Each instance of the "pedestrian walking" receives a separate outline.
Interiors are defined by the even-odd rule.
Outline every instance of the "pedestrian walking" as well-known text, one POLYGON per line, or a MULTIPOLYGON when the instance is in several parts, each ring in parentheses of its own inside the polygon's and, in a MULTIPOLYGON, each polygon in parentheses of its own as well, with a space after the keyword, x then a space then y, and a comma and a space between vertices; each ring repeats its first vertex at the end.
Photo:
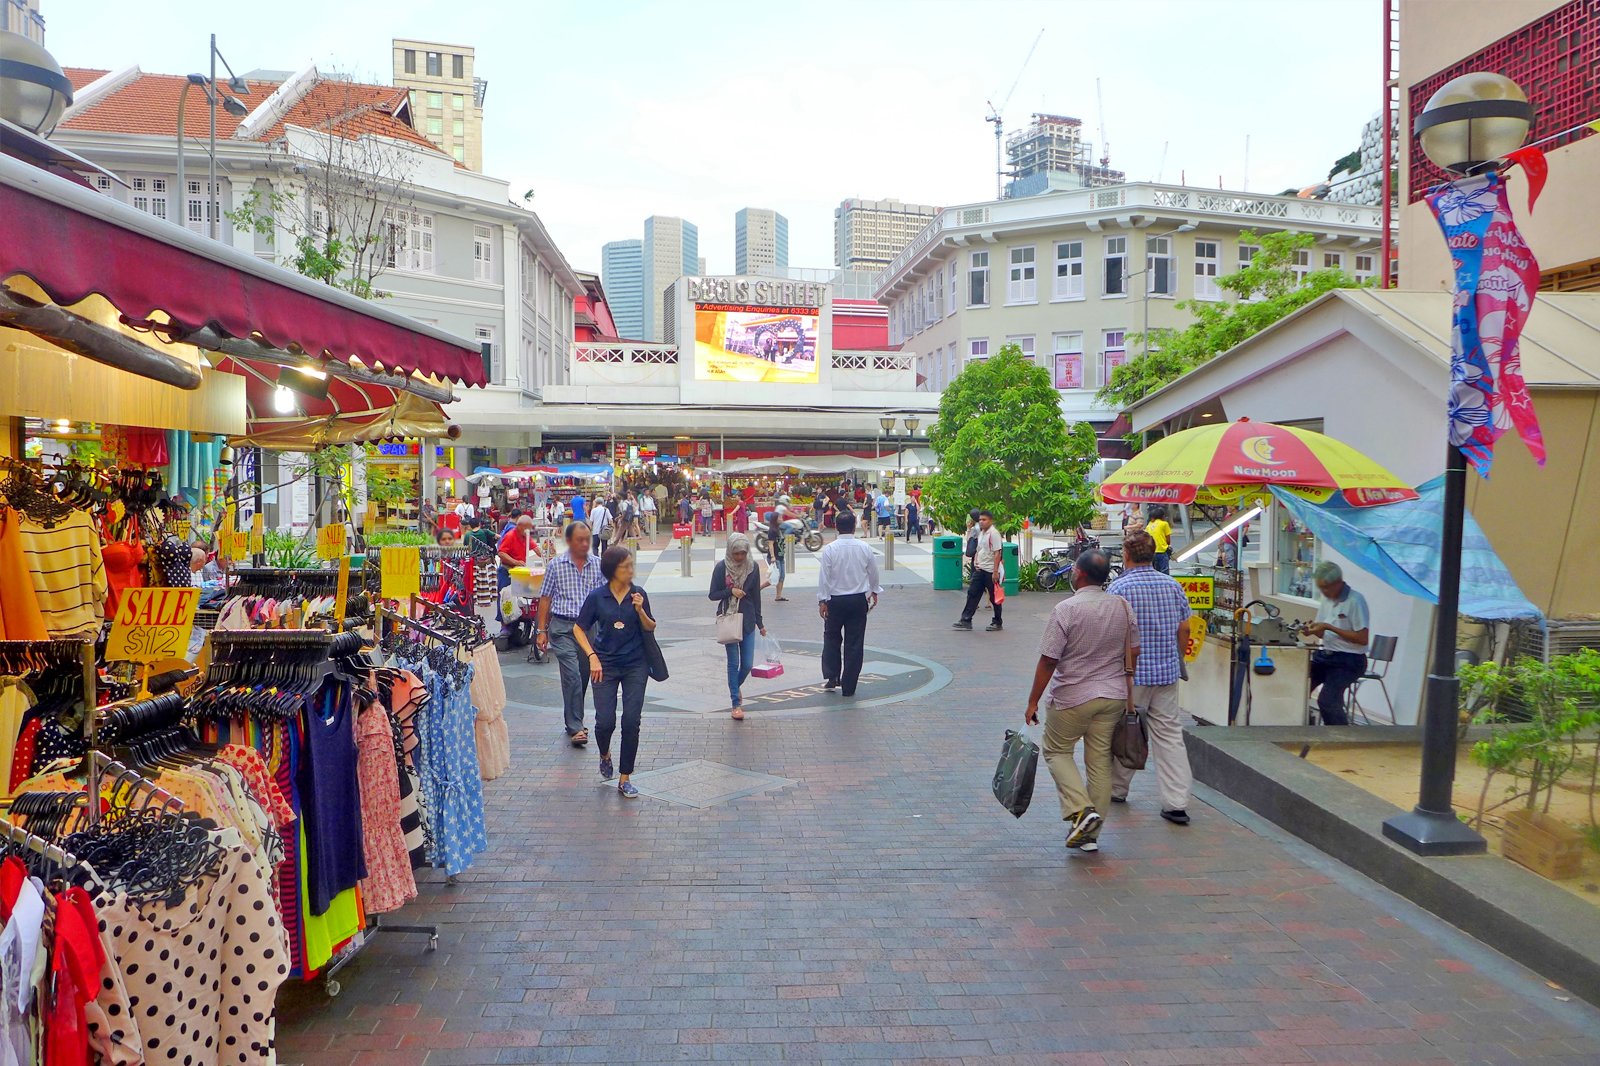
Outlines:
POLYGON ((569 502, 573 521, 578 522, 588 522, 587 502, 581 491, 576 491, 569 502))
POLYGON ((1155 553, 1152 563, 1153 569, 1164 574, 1169 572, 1169 566, 1172 528, 1167 519, 1167 512, 1165 506, 1158 505, 1150 507, 1150 517, 1144 528, 1144 532, 1148 533, 1155 541, 1155 553))
POLYGON ((893 510, 891 502, 887 494, 880 488, 873 502, 876 517, 877 535, 881 537, 893 525, 893 510))
POLYGON ((868 611, 875 607, 882 591, 876 557, 871 548, 855 536, 856 516, 846 509, 836 517, 837 538, 820 553, 818 588, 819 613, 824 622, 822 666, 826 691, 837 689, 846 697, 854 697, 862 664, 868 611))
MULTIPOLYGON (((1150 750, 1157 774, 1162 817, 1178 826, 1190 824, 1187 809, 1192 790, 1192 775, 1181 724, 1178 687, 1182 649, 1187 642, 1192 611, 1178 581, 1152 567, 1157 545, 1151 533, 1141 530, 1125 537, 1123 548, 1126 571, 1107 588, 1110 593, 1128 600, 1140 629, 1140 650, 1134 678, 1133 700, 1145 717, 1150 750)), ((1113 767, 1112 801, 1125 802, 1133 772, 1119 763, 1113 767)))
POLYGON ((701 533, 710 538, 714 532, 715 505, 708 493, 704 493, 700 499, 698 508, 701 527, 701 533))
MULTIPOLYGON (((535 524, 531 516, 518 512, 514 522, 502 536, 497 546, 497 589, 502 593, 511 583, 510 569, 528 566, 530 559, 539 560, 540 556, 535 535, 535 524)), ((524 633, 526 622, 519 620, 508 623, 507 643, 512 647, 522 646, 528 640, 524 633)))
POLYGON ((606 583, 593 590, 585 600, 572 634, 587 658, 589 677, 594 687, 596 729, 600 756, 599 773, 606 782, 617 776, 619 793, 626 799, 637 798, 638 790, 630 781, 636 762, 648 675, 644 635, 657 629, 646 592, 632 582, 636 570, 632 551, 616 545, 601 555, 600 568, 606 583), (619 763, 614 767, 610 751, 611 742, 617 730, 619 698, 621 705, 621 742, 619 763))
POLYGON ((922 541, 923 528, 922 528, 919 499, 913 495, 908 501, 906 509, 906 521, 907 527, 906 534, 908 538, 915 535, 918 543, 922 541))
POLYGON ((737 643, 725 644, 732 719, 744 720, 741 689, 755 665, 757 635, 766 636, 761 601, 762 580, 748 537, 742 532, 729 533, 723 560, 715 565, 711 578, 709 598, 718 603, 718 615, 736 611, 742 619, 742 639, 737 643))
POLYGON ((584 707, 590 676, 574 634, 582 608, 589 595, 605 583, 600 560, 591 553, 592 534, 586 523, 573 521, 565 529, 566 551, 551 561, 546 569, 538 608, 536 641, 541 652, 554 649, 561 684, 565 733, 574 747, 582 747, 588 740, 584 707))
POLYGON ((782 527, 783 510, 780 506, 766 515, 767 544, 766 557, 776 573, 774 593, 774 602, 783 602, 788 600, 782 593, 786 574, 786 548, 782 527))
POLYGON ((1047 708, 1043 746, 1045 761, 1057 788, 1063 818, 1070 826, 1065 846, 1088 852, 1096 851, 1104 814, 1113 796, 1112 738, 1124 712, 1133 707, 1133 678, 1140 647, 1140 631, 1128 602, 1103 590, 1110 568, 1109 556, 1101 549, 1091 548, 1077 556, 1072 573, 1074 595, 1057 603, 1046 623, 1025 714, 1026 724, 1038 724, 1038 703, 1043 696, 1047 708), (1084 741, 1084 766, 1087 788, 1074 760, 1078 741, 1084 741))
POLYGON ((679 524, 691 527, 692 532, 696 517, 695 501, 687 493, 679 498, 677 505, 677 520, 679 524))
POLYGON ((994 526, 992 514, 986 510, 978 512, 973 558, 973 568, 965 606, 961 616, 952 628, 971 631, 972 621, 983 595, 987 590, 993 610, 993 619, 986 629, 989 633, 1003 630, 1003 592, 996 591, 1003 588, 1004 542, 1002 536, 994 526))
POLYGON ((653 493, 646 491, 640 495, 641 516, 646 536, 653 541, 656 535, 658 508, 656 499, 653 493))
POLYGON ((602 557, 609 546, 615 530, 616 521, 614 512, 605 499, 597 497, 593 505, 588 522, 593 533, 595 549, 602 557))
POLYGON ((638 502, 633 492, 629 491, 624 494, 619 503, 618 536, 619 542, 638 537, 638 502))

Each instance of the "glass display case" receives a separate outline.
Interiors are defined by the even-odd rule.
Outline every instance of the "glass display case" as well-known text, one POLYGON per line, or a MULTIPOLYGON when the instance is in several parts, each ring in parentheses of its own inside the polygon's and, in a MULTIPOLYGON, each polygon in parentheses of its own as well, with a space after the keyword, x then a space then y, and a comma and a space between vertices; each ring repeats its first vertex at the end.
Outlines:
POLYGON ((1286 508, 1274 507, 1275 534, 1274 541, 1274 591, 1281 595, 1312 599, 1316 594, 1312 579, 1312 571, 1317 558, 1317 543, 1315 535, 1296 520, 1286 508))

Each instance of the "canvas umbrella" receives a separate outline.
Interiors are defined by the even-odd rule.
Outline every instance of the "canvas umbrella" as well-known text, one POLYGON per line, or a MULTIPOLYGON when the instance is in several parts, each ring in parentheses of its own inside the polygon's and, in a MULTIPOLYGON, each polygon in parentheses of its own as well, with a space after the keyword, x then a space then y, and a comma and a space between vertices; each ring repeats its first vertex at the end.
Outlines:
POLYGON ((445 466, 435 468, 432 476, 436 479, 465 480, 465 475, 452 467, 445 466))
POLYGON ((1320 433, 1294 427, 1242 419, 1236 422, 1196 427, 1159 440, 1108 477, 1101 485, 1102 499, 1113 503, 1232 504, 1259 493, 1269 485, 1314 503, 1325 503, 1337 495, 1351 507, 1370 507, 1418 499, 1418 493, 1402 479, 1347 444, 1320 433))

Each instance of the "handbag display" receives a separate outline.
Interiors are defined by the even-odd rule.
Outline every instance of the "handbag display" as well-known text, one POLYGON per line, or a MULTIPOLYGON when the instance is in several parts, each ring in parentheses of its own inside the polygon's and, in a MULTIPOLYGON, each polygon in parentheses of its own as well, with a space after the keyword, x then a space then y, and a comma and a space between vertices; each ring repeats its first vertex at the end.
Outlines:
POLYGON ((1017 730, 1007 730, 1000 759, 992 783, 992 791, 1002 806, 1019 819, 1028 808, 1032 798, 1040 747, 1017 730))

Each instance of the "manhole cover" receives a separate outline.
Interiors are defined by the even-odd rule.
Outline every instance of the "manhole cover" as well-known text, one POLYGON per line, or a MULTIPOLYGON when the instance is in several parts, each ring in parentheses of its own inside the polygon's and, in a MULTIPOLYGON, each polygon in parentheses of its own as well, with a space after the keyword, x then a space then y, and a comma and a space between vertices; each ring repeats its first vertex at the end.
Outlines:
POLYGON ((630 779, 643 796, 664 800, 695 808, 704 809, 748 796, 794 785, 792 780, 704 760, 696 760, 660 769, 634 774, 630 779))

